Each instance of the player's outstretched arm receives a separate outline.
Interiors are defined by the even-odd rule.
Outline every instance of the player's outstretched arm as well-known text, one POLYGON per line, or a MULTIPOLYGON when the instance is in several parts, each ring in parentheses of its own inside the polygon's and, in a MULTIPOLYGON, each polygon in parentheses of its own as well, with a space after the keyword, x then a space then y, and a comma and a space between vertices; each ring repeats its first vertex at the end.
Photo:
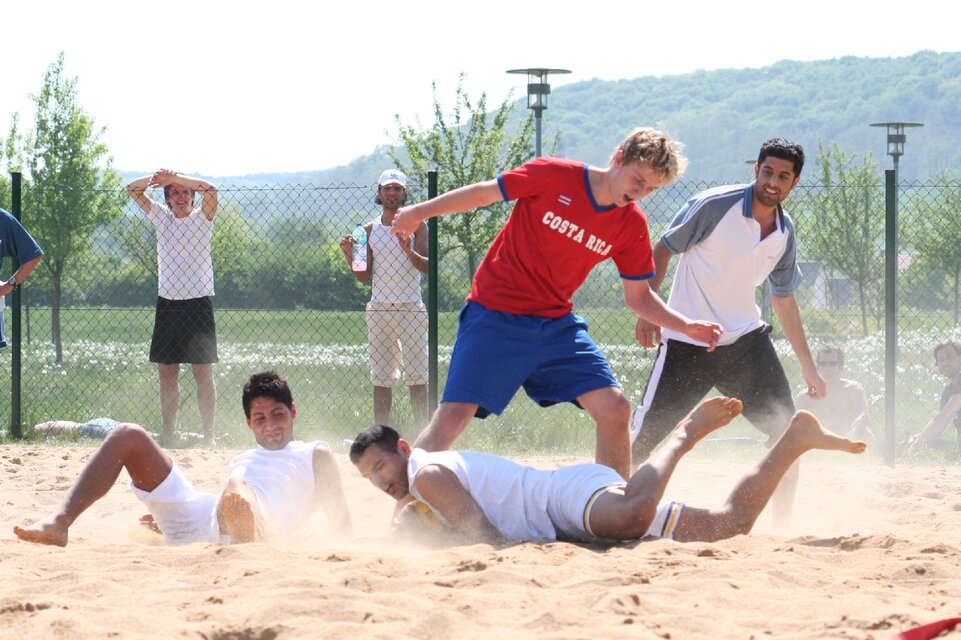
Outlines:
POLYGON ((660 331, 662 327, 678 331, 707 346, 710 351, 715 347, 723 332, 719 324, 706 321, 693 321, 668 307, 664 301, 653 291, 646 280, 625 280, 623 282, 626 304, 639 318, 636 329, 636 336, 641 346, 650 347, 656 346, 660 340, 660 331))
POLYGON ((441 195, 433 199, 399 209, 392 226, 391 233, 396 235, 409 236, 416 232, 420 224, 430 218, 451 213, 458 213, 489 205, 504 199, 496 180, 490 180, 458 188, 441 195))

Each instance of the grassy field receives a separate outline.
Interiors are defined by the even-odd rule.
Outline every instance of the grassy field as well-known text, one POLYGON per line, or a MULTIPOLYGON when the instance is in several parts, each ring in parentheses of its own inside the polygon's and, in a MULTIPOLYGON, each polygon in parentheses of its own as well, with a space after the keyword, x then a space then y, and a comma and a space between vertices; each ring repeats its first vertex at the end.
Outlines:
MULTIPOLYGON (((361 312, 274 311, 217 309, 220 363, 215 367, 219 393, 217 430, 224 445, 242 447, 250 443, 240 404, 240 388, 249 372, 273 368, 287 377, 294 391, 300 416, 298 428, 301 438, 322 438, 336 444, 368 425, 372 418, 365 324, 361 312)), ((63 312, 64 360, 58 366, 50 340, 49 309, 32 309, 29 320, 29 345, 24 327, 23 368, 23 426, 29 437, 31 426, 54 418, 82 422, 98 417, 137 422, 156 430, 160 422, 156 369, 148 361, 148 347, 153 319, 153 309, 68 309, 63 312)), ((594 435, 590 418, 571 404, 541 410, 520 392, 502 416, 474 422, 457 445, 509 454, 538 452, 589 455, 593 449, 594 435)), ((946 336, 961 340, 961 332, 929 328, 902 331, 897 396, 898 441, 919 430, 935 411, 944 382, 934 368, 930 348, 946 336)), ((631 401, 637 405, 642 396, 653 354, 633 342, 633 316, 625 310, 582 311, 631 401)), ((846 350, 846 376, 861 381, 868 394, 875 433, 883 431, 884 385, 884 335, 840 338, 833 329, 825 334, 809 336, 813 351, 826 343, 839 344, 846 350)), ((180 430, 200 432, 192 377, 185 366, 181 377, 182 399, 180 430)), ((442 389, 456 326, 456 313, 442 313, 440 319, 440 385, 442 389)), ((403 432, 411 431, 409 404, 405 388, 396 387, 394 421, 403 432)), ((775 341, 791 381, 800 385, 798 366, 785 340, 775 341)), ((724 434, 735 442, 758 439, 759 434, 742 419, 724 434)), ((10 389, 10 367, 0 367, 0 387, 10 389)), ((848 322, 844 317, 833 323, 820 319, 832 327, 848 322)), ((8 415, 2 415, 0 424, 8 425, 8 415)))

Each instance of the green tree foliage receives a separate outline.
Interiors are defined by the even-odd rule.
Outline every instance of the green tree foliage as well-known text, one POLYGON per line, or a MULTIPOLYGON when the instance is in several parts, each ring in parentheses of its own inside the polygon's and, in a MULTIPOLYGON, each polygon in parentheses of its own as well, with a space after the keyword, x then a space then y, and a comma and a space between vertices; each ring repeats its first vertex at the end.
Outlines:
POLYGON ((19 169, 20 165, 17 160, 16 135, 18 124, 18 115, 14 114, 12 120, 11 131, 11 135, 5 140, 0 139, 0 166, 5 169, 0 175, 0 207, 9 210, 12 208, 11 193, 11 188, 6 169, 14 170, 19 169))
POLYGON ((906 239, 919 259, 920 264, 927 275, 928 285, 932 285, 931 276, 941 273, 948 280, 954 325, 958 326, 961 313, 961 177, 950 171, 946 171, 935 181, 925 199, 916 198, 906 213, 907 225, 906 239))
POLYGON ((835 270, 850 278, 856 288, 864 335, 868 335, 868 317, 879 313, 884 272, 882 244, 884 229, 884 202, 877 176, 878 165, 867 155, 860 159, 854 154, 846 154, 835 142, 828 150, 820 143, 816 162, 820 170, 819 176, 822 187, 815 194, 812 213, 806 217, 807 225, 802 232, 809 254, 822 261, 827 268, 835 270))
POLYGON ((49 277, 52 291, 51 336, 55 346, 57 364, 62 363, 62 342, 60 315, 65 272, 69 263, 76 262, 90 249, 92 231, 121 215, 120 205, 125 197, 119 187, 120 181, 106 147, 100 140, 103 131, 77 102, 77 78, 64 78, 64 53, 46 71, 40 93, 30 96, 36 106, 35 129, 21 136, 14 120, 7 154, 22 162, 29 181, 24 197, 24 209, 27 214, 29 230, 46 253, 40 269, 49 277))
POLYGON ((326 221, 285 216, 276 218, 269 224, 255 228, 245 227, 243 249, 230 263, 224 263, 220 271, 216 271, 218 305, 247 308, 289 309, 294 308, 325 309, 361 309, 370 295, 351 273, 338 245, 339 239, 333 235, 326 221))
POLYGON ((119 255, 133 263, 133 267, 141 272, 156 281, 157 263, 155 229, 145 214, 138 210, 137 214, 129 214, 125 215, 110 226, 109 233, 116 243, 119 255))
MULTIPOLYGON (((400 143, 407 154, 405 159, 396 147, 387 151, 397 166, 410 175, 423 175, 435 168, 439 173, 439 191, 443 193, 458 187, 494 178, 501 171, 518 166, 532 157, 533 116, 528 116, 513 135, 509 134, 508 123, 514 107, 508 96, 495 111, 488 113, 486 93, 482 93, 474 103, 463 88, 464 75, 461 75, 455 95, 455 104, 451 115, 447 115, 437 96, 436 82, 433 86, 434 123, 427 129, 417 120, 415 125, 405 125, 397 115, 400 143)), ((463 254, 469 279, 473 276, 482 257, 505 221, 510 209, 508 203, 500 203, 444 219, 442 237, 447 239, 441 249, 441 260, 449 251, 463 254)))

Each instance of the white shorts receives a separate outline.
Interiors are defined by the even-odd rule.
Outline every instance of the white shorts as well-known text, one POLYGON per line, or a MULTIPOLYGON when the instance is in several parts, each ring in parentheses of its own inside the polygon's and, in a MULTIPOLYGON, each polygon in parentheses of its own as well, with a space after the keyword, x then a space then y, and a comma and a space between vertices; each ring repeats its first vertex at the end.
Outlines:
POLYGON ((400 379, 400 366, 403 361, 404 381, 407 386, 428 384, 428 318, 426 308, 421 302, 399 303, 387 303, 369 302, 366 309, 366 321, 368 329, 368 350, 371 362, 371 381, 374 386, 391 387, 400 379))
POLYGON ((547 506, 548 514, 556 529, 559 539, 584 542, 588 542, 598 540, 585 526, 585 513, 594 494, 612 487, 625 485, 623 478, 611 468, 600 464, 588 463, 557 468, 552 475, 552 483, 547 506))
POLYGON ((148 492, 130 484, 132 491, 146 506, 163 534, 165 543, 171 545, 178 545, 198 542, 207 543, 215 543, 220 541, 219 525, 216 514, 218 495, 198 492, 174 461, 173 467, 166 479, 152 491, 148 492))
MULTIPOLYGON (((590 512, 597 498, 613 488, 626 486, 624 479, 615 471, 607 466, 589 463, 559 468, 554 471, 552 488, 548 500, 548 513, 560 538, 572 541, 591 542, 602 540, 591 531, 589 524, 590 512)), ((684 504, 665 500, 659 504, 656 514, 643 537, 659 537, 671 539, 684 504)))

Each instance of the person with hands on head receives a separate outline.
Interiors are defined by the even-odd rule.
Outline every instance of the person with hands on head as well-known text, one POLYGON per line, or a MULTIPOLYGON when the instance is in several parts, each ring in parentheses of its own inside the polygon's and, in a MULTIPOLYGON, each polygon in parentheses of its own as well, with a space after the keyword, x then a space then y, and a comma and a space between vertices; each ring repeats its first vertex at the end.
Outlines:
POLYGON ((657 536, 683 542, 700 541, 711 542, 749 533, 788 468, 806 451, 819 449, 858 454, 866 449, 867 444, 839 436, 824 428, 811 413, 801 411, 794 415, 778 440, 751 472, 742 477, 721 509, 702 509, 663 499, 664 491, 680 459, 707 435, 730 422, 742 409, 737 399, 718 397, 706 400, 679 423, 663 447, 651 456, 627 482, 605 465, 581 464, 545 470, 524 466, 507 459, 483 453, 450 451, 430 452, 414 448, 392 428, 378 424, 360 433, 353 441, 349 457, 364 478, 399 502, 414 499, 407 507, 425 505, 446 528, 424 526, 414 518, 402 519, 391 533, 405 536, 404 526, 413 529, 421 542, 437 533, 449 541, 448 529, 461 536, 458 542, 496 544, 523 541, 619 542, 657 536))
POLYGON ((27 232, 19 221, 10 213, 0 208, 0 269, 5 256, 18 260, 18 266, 5 281, 0 282, 0 347, 5 347, 7 343, 4 331, 3 313, 5 306, 5 296, 12 294, 16 288, 24 283, 42 259, 44 253, 32 236, 27 232))
POLYGON ((162 441, 168 446, 174 443, 180 399, 179 375, 181 363, 190 363, 197 388, 197 399, 204 440, 212 442, 216 411, 217 394, 212 365, 218 361, 215 323, 213 310, 214 280, 212 261, 212 225, 218 209, 218 193, 216 187, 206 180, 182 175, 168 169, 160 169, 150 176, 139 177, 128 184, 127 191, 131 198, 148 217, 156 228, 158 270, 158 295, 149 360, 158 364, 162 421, 162 441), (146 193, 148 187, 162 187, 164 195, 164 203, 152 200, 146 193), (201 207, 194 207, 195 195, 201 193, 201 207))
MULTIPOLYGON (((393 400, 392 388, 400 377, 400 366, 403 361, 404 380, 409 389, 413 420, 418 429, 426 426, 428 419, 428 318, 421 291, 421 276, 429 270, 427 226, 422 224, 406 237, 389 234, 395 215, 407 200, 406 175, 395 169, 387 169, 379 177, 375 202, 383 207, 381 216, 363 226, 368 239, 365 271, 351 271, 361 283, 372 281, 372 294, 365 311, 373 392, 374 422, 390 425, 393 400)), ((353 264, 354 238, 348 234, 339 243, 349 266, 353 264)))
MULTIPOLYGON (((509 217, 478 268, 460 318, 442 403, 414 446, 430 451, 448 450, 473 417, 500 413, 520 387, 541 407, 569 401, 584 409, 596 424, 595 460, 628 477, 631 464, 629 431, 630 405, 601 351, 588 333, 586 321, 573 313, 571 298, 596 264, 610 258, 618 268, 627 306, 634 314, 713 347, 722 331, 716 322, 699 321, 669 308, 647 284, 654 271, 647 220, 636 201, 676 179, 687 166, 676 141, 656 129, 640 128, 631 132, 615 150, 608 166, 601 168, 559 158, 538 158, 493 179, 455 189, 431 200, 400 209, 393 221, 393 232, 406 238, 431 217, 466 211, 501 201, 517 201, 509 217)), ((653 345, 645 336, 641 344, 653 345)))
MULTIPOLYGON (((800 364, 809 395, 817 399, 825 396, 827 387, 810 352, 794 293, 801 276, 796 257, 796 240, 793 222, 780 205, 799 182, 805 156, 801 145, 777 137, 763 142, 754 168, 756 179, 752 184, 716 187, 693 196, 679 212, 668 230, 653 248, 656 271, 650 286, 656 292, 666 276, 673 254, 681 255, 667 303, 675 312, 716 321, 724 330, 716 347, 668 327, 663 333, 641 404, 634 414, 631 431, 635 459, 643 459, 712 388, 744 402, 744 416, 774 444, 794 412, 793 393, 770 337, 772 327, 764 322, 756 302, 756 289, 766 280, 771 286, 773 308, 800 364)), ((784 487, 774 501, 775 519, 783 525, 789 517, 798 475, 796 469, 786 474, 784 487)), ((650 337, 661 333, 643 319, 638 321, 637 333, 650 337)))

